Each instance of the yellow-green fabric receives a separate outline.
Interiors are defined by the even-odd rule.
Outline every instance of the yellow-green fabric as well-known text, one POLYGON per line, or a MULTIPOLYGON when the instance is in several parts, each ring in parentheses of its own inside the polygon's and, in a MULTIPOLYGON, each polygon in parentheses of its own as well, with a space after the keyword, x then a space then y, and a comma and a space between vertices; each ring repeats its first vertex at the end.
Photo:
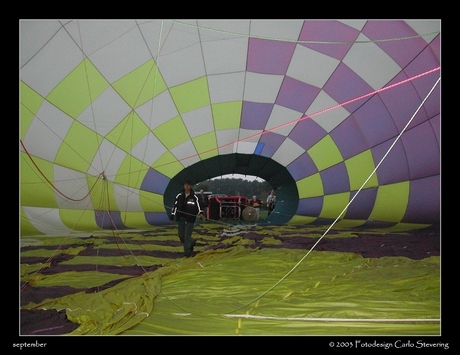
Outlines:
MULTIPOLYGON (((35 287, 68 286, 78 289, 94 287, 94 292, 80 292, 23 306, 24 309, 65 309, 68 320, 80 325, 70 335, 327 335, 440 335, 440 256, 433 256, 418 260, 399 256, 367 258, 355 253, 282 248, 280 238, 273 237, 290 231, 284 227, 270 230, 259 226, 255 232, 265 237, 258 241, 248 238, 234 230, 226 230, 234 235, 223 240, 217 233, 223 230, 218 226, 207 225, 208 233, 194 234, 200 240, 195 249, 199 253, 191 258, 168 258, 129 254, 139 250, 180 253, 182 246, 173 243, 177 240, 175 229, 161 230, 151 234, 145 233, 119 235, 117 244, 110 237, 74 238, 46 238, 24 241, 28 245, 34 245, 36 249, 22 252, 21 257, 73 256, 60 264, 66 266, 96 264, 101 270, 103 266, 139 267, 139 276, 131 276, 123 273, 95 271, 69 271, 52 274, 41 273, 39 269, 54 268, 50 263, 21 264, 21 280, 35 287), (89 244, 97 248, 101 256, 82 255, 89 244), (159 266, 155 271, 141 272, 154 264, 159 266), (102 286, 117 280, 124 280, 111 287, 102 286), (146 244, 154 239, 159 245, 146 244), (104 256, 103 249, 113 251, 104 256), (114 253, 118 248, 123 255, 114 253), (130 241, 123 242, 129 235, 130 241)), ((355 238, 356 234, 346 232, 334 234, 331 238, 355 238)), ((311 229, 309 237, 319 238, 321 230, 311 229)), ((305 235, 305 231, 298 230, 298 236, 305 235)))

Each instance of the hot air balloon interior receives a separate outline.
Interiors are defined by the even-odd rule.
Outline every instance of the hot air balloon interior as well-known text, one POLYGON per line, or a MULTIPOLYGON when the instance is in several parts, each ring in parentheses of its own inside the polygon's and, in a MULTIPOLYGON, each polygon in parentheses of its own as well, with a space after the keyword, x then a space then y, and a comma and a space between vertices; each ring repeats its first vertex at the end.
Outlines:
MULTIPOLYGON (((254 20, 248 19, 222 20, 51 20, 20 20, 20 133, 20 217, 20 335, 439 335, 441 330, 440 237, 440 80, 441 20, 254 20), (276 208, 263 218, 254 220, 248 196, 214 196, 213 216, 194 222, 193 237, 196 243, 192 257, 185 257, 176 222, 169 221, 175 198, 188 178, 195 184, 226 174, 259 176, 276 191, 276 208), (222 218, 230 210, 236 218, 222 218)), ((264 210, 266 196, 259 196, 264 210)))

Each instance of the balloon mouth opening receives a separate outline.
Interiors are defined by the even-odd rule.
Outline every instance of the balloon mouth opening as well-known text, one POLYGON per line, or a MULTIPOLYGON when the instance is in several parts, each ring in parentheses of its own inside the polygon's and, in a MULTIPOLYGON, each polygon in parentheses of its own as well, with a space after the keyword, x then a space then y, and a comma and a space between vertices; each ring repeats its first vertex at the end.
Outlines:
POLYGON ((183 169, 175 176, 170 181, 164 193, 164 205, 169 206, 177 193, 183 186, 183 182, 188 179, 197 183, 219 176, 229 174, 236 174, 256 176, 261 178, 268 182, 272 188, 276 190, 278 200, 283 202, 276 205, 276 213, 272 213, 266 217, 265 221, 272 224, 281 224, 288 223, 296 213, 299 202, 298 190, 295 180, 285 167, 272 159, 262 156, 253 154, 231 153, 233 154, 220 155, 198 162, 183 169))

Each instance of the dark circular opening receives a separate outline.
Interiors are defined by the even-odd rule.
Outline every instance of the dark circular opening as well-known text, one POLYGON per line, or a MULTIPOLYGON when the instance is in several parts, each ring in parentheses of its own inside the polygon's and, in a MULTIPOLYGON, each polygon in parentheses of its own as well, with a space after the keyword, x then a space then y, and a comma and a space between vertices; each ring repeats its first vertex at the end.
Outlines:
POLYGON ((285 167, 270 158, 258 155, 235 153, 220 155, 198 162, 182 170, 174 177, 170 181, 164 192, 164 205, 169 206, 173 202, 176 195, 183 187, 183 182, 189 178, 195 184, 221 175, 232 174, 252 175, 259 177, 267 181, 276 192, 278 202, 273 212, 265 219, 268 223, 277 224, 283 224, 289 222, 297 211, 299 200, 297 185, 294 179, 285 167))

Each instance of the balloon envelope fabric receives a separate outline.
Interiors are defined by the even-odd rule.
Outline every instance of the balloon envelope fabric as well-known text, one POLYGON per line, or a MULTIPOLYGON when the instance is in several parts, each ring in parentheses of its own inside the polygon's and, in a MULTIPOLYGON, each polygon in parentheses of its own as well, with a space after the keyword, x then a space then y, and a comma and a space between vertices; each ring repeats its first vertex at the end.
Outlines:
POLYGON ((20 166, 21 235, 64 235, 78 231, 146 228, 167 223, 173 199, 185 177, 196 182, 231 173, 260 176, 276 190, 279 202, 274 213, 266 218, 272 223, 329 224, 338 218, 359 226, 390 226, 401 223, 430 225, 440 223, 440 20, 50 20, 20 20, 20 166))
POLYGON ((87 238, 36 238, 21 247, 21 334, 56 335, 66 334, 73 335, 440 335, 440 240, 438 230, 433 228, 413 230, 369 229, 335 229, 324 235, 326 229, 310 226, 258 226, 223 229, 221 225, 207 223, 195 227, 196 253, 192 258, 185 258, 174 227, 162 227, 155 231, 124 233, 115 238, 107 235, 93 235, 87 238))

